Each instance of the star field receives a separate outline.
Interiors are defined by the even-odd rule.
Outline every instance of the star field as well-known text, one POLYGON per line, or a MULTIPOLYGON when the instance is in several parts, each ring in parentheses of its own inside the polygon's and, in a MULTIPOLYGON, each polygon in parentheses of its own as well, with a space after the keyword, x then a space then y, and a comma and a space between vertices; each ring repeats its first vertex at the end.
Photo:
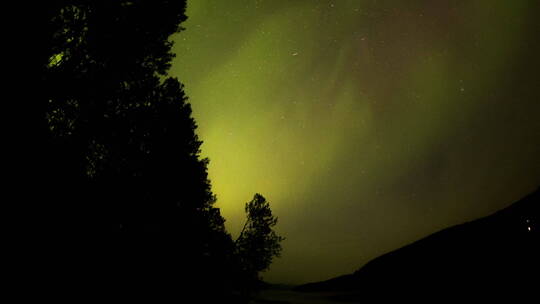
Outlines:
POLYGON ((520 0, 512 1, 375 1, 365 0, 241 1, 197 0, 188 3, 186 30, 175 37, 176 58, 171 72, 184 83, 199 126, 198 133, 203 141, 203 155, 210 157, 209 174, 229 231, 236 237, 243 223, 244 205, 256 191, 265 195, 279 219, 277 229, 285 238, 282 257, 276 260, 264 279, 272 282, 295 283, 321 280, 353 271, 374 257, 446 227, 489 214, 510 204, 540 184, 540 113, 538 72, 540 48, 537 15, 539 4, 535 1, 520 0))

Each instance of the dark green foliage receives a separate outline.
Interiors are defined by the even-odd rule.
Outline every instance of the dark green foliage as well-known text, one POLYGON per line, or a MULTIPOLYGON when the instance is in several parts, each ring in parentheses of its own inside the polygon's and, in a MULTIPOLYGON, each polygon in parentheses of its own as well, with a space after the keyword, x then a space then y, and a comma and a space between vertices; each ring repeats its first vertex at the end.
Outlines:
POLYGON ((280 242, 285 239, 278 235, 273 229, 277 222, 277 217, 273 216, 269 203, 261 194, 255 194, 253 199, 245 205, 245 211, 247 215, 247 219, 243 229, 240 235, 236 241, 236 251, 242 267, 248 277, 257 278, 259 273, 268 269, 274 257, 279 257, 282 248, 280 242))

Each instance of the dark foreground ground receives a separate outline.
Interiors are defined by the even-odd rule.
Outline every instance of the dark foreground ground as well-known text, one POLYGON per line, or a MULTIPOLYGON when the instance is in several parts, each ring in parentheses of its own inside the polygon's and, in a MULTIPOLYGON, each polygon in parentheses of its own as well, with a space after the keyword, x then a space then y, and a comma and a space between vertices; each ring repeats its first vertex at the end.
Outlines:
POLYGON ((293 287, 270 287, 270 288, 262 290, 256 297, 254 301, 250 302, 252 304, 294 304, 309 304, 307 303, 322 304, 349 303, 354 302, 354 295, 346 292, 301 292, 293 290, 293 287))

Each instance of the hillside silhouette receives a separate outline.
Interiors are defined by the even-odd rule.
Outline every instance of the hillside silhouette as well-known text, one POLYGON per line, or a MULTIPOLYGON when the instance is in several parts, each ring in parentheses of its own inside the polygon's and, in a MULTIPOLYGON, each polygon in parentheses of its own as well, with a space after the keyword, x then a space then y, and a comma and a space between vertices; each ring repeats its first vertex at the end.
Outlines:
POLYGON ((311 283, 295 287, 297 291, 310 292, 331 292, 350 300, 361 300, 375 298, 386 298, 437 299, 442 296, 456 298, 469 297, 486 298, 516 297, 531 298, 539 280, 538 263, 539 253, 538 246, 540 240, 538 228, 540 197, 540 188, 508 207, 489 216, 445 229, 401 248, 376 258, 353 273, 321 282, 311 283))

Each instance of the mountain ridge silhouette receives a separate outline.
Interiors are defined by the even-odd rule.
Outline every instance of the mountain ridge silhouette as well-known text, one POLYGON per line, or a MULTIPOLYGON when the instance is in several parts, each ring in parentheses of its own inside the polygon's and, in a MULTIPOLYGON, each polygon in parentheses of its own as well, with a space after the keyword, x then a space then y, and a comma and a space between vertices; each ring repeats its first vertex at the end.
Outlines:
POLYGON ((345 292, 353 299, 361 299, 367 297, 402 297, 406 295, 417 296, 431 294, 449 294, 455 296, 468 294, 482 297, 515 296, 532 296, 535 284, 539 282, 539 269, 538 264, 540 237, 539 225, 540 187, 535 191, 509 206, 488 216, 441 230, 419 240, 375 258, 353 273, 340 276, 324 281, 305 284, 294 287, 296 291, 309 292, 345 292))

